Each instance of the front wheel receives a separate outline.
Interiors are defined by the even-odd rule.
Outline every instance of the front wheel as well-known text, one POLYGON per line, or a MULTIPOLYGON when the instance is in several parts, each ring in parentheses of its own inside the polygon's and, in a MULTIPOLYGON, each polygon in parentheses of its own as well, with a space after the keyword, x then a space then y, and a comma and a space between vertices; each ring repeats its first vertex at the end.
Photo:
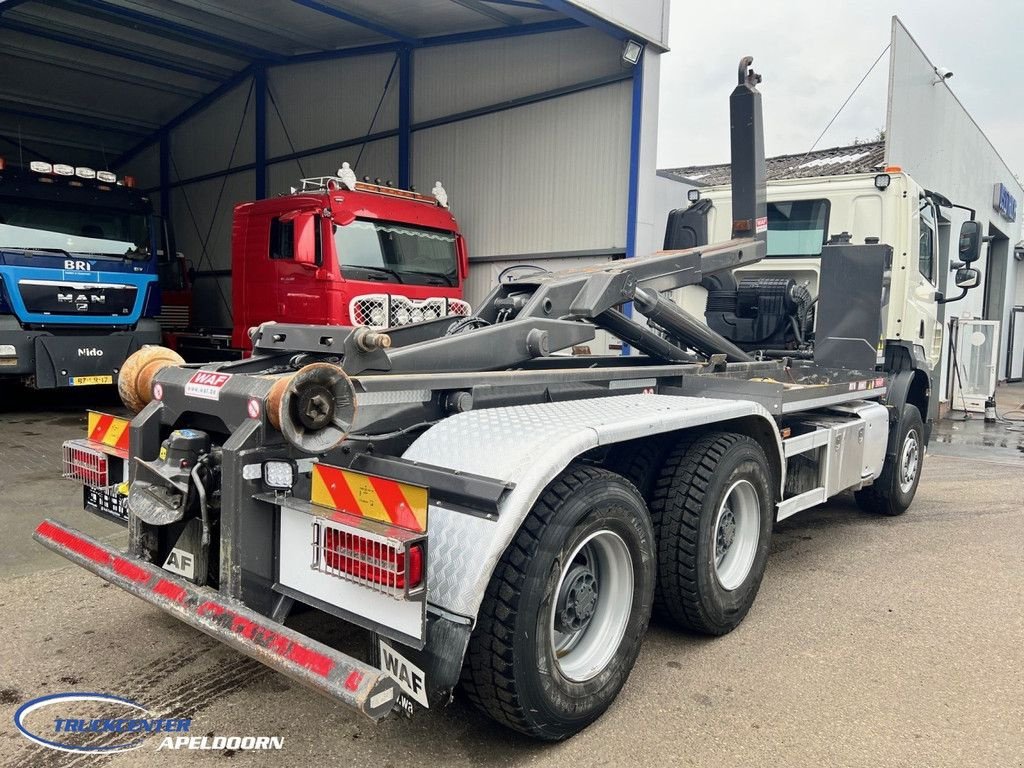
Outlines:
POLYGON ((470 700, 496 721, 529 735, 546 740, 560 740, 579 732, 605 712, 623 686, 636 660, 650 616, 654 579, 654 537, 648 511, 636 488, 618 474, 590 467, 572 466, 549 485, 498 564, 484 598, 467 654, 462 683, 470 700))
POLYGON ((855 492, 855 498, 861 509, 872 513, 890 516, 902 515, 910 506, 914 498, 920 479, 925 450, 923 419, 916 405, 905 404, 896 427, 896 438, 887 452, 881 474, 871 486, 855 492))

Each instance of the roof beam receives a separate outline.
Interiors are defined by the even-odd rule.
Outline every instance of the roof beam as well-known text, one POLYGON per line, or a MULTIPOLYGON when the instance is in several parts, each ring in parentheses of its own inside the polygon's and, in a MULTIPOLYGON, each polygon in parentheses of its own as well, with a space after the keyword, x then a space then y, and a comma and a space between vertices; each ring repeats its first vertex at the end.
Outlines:
POLYGON ((125 7, 109 3, 104 0, 71 0, 72 6, 82 6, 113 18, 145 26, 165 36, 169 33, 186 44, 201 47, 211 47, 216 51, 230 55, 238 55, 247 60, 272 60, 280 58, 280 54, 241 41, 235 40, 194 27, 125 7))
POLYGON ((541 0, 541 3, 549 9, 589 27, 596 29, 618 40, 624 40, 629 37, 629 33, 608 21, 596 15, 577 6, 568 0, 541 0))
POLYGON ((498 39, 582 28, 584 24, 572 19, 555 19, 555 20, 505 27, 436 36, 422 39, 419 47, 431 47, 498 39))
POLYGON ((29 0, 0 0, 0 16, 7 12, 14 9, 28 1, 29 0))
POLYGON ((208 71, 204 71, 188 65, 142 53, 132 49, 113 46, 97 41, 83 39, 72 35, 41 28, 3 16, 0 20, 0 29, 9 29, 13 31, 108 55, 158 68, 212 81, 219 81, 223 78, 208 71))
MULTIPOLYGON (((85 151, 98 155, 105 155, 104 147, 99 147, 94 143, 85 143, 63 138, 30 133, 21 133, 21 139, 31 141, 37 145, 50 145, 85 151)), ((37 152, 43 159, 55 159, 60 162, 60 155, 47 155, 37 152)), ((17 147, 17 141, 12 139, 8 135, 8 140, 17 147)), ((117 152, 118 145, 110 148, 117 152)))
POLYGON ((185 86, 172 84, 161 79, 148 77, 129 71, 124 67, 117 68, 91 63, 86 63, 80 55, 76 59, 74 54, 64 55, 56 54, 49 50, 41 50, 37 47, 22 46, 7 41, 0 55, 6 55, 10 57, 47 65, 75 72, 99 76, 111 81, 146 88, 180 96, 193 100, 201 97, 206 92, 185 86))
POLYGON ((120 126, 124 128, 141 129, 144 133, 158 127, 158 123, 140 119, 128 119, 116 114, 106 113, 100 111, 39 98, 22 93, 4 91, 0 91, 0 101, 12 103, 21 107, 31 107, 46 111, 52 114, 63 115, 68 117, 89 119, 108 123, 111 126, 120 126))
POLYGON ((361 27, 409 45, 416 45, 419 40, 396 30, 392 29, 381 23, 358 15, 348 11, 338 9, 316 0, 291 0, 295 3, 306 8, 361 27))
POLYGON ((505 6, 544 11, 548 11, 550 10, 538 2, 528 2, 525 0, 481 0, 481 2, 485 2, 489 4, 503 5, 505 6))
POLYGON ((463 7, 492 19, 508 26, 510 26, 523 23, 520 19, 509 14, 488 6, 480 0, 450 0, 463 7))
POLYGON ((35 112, 15 106, 3 99, 0 103, 0 111, 4 115, 10 115, 28 119, 33 119, 107 132, 114 132, 138 136, 147 135, 151 132, 149 128, 114 123, 103 120, 91 121, 75 113, 55 110, 44 112, 35 112))

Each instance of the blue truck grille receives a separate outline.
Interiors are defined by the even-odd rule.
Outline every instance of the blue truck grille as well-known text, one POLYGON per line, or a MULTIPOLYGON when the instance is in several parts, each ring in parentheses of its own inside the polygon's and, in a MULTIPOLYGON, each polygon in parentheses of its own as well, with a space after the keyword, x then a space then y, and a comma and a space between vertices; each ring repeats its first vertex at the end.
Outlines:
POLYGON ((100 283, 76 283, 40 280, 21 280, 17 285, 27 310, 32 313, 68 316, 98 316, 123 317, 131 314, 135 305, 137 290, 135 286, 100 283))

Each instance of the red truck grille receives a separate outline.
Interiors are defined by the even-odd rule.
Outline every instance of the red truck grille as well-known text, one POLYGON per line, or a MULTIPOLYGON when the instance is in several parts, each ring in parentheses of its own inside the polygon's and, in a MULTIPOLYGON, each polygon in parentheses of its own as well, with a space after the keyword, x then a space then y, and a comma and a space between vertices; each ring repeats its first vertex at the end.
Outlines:
POLYGON ((470 305, 464 300, 439 297, 434 297, 416 301, 400 295, 378 294, 367 294, 353 298, 350 304, 350 319, 353 325, 363 325, 376 328, 383 328, 400 326, 447 316, 468 316, 471 311, 470 305))

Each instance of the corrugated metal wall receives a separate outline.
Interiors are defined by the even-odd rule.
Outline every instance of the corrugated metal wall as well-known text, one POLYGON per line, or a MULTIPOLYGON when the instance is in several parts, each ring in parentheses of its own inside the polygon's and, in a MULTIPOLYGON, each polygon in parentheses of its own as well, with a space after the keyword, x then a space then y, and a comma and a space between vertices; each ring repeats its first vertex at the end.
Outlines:
MULTIPOLYGON (((448 191, 453 211, 468 237, 471 257, 542 256, 560 252, 624 250, 629 153, 630 83, 623 81, 413 132, 411 178, 418 189, 427 190, 440 178, 448 191)), ((415 124, 624 73, 619 42, 595 31, 582 29, 418 50, 413 55, 412 120, 415 124)), ((398 129, 399 75, 393 53, 268 69, 267 154, 269 158, 398 129)), ((254 162, 254 106, 250 79, 171 132, 171 182, 225 170, 237 135, 238 143, 230 168, 254 162)), ((226 177, 175 186, 170 203, 178 247, 202 271, 229 269, 232 205, 255 196, 254 173, 245 170, 226 177)), ((343 160, 356 165, 357 174, 398 181, 398 139, 390 137, 364 145, 356 145, 268 165, 267 195, 286 193, 301 177, 333 174, 343 160)), ((208 326, 229 325, 230 279, 204 278, 195 285, 195 317, 208 326)), ((159 186, 159 154, 155 147, 138 156, 129 168, 146 188, 159 186)), ((480 263, 471 269, 469 300, 478 302, 493 283, 494 267, 480 263)))
MULTIPOLYGON (((418 188, 428 189, 439 179, 448 191, 451 207, 468 240, 471 259, 512 255, 540 256, 565 251, 624 249, 629 155, 630 83, 620 82, 536 103, 414 132, 412 178, 418 188)), ((624 72, 618 43, 591 29, 564 32, 419 51, 414 59, 413 115, 417 123, 624 72)), ((512 262, 473 264, 466 297, 474 304, 487 294, 498 271, 512 262)))

